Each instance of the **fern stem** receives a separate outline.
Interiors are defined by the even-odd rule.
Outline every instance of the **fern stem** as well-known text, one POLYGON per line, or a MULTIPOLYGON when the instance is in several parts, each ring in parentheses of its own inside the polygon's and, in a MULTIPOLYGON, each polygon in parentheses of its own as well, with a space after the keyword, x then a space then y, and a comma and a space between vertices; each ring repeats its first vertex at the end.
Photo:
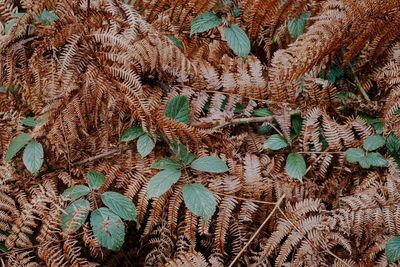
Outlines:
POLYGON ((84 160, 70 164, 73 166, 81 165, 86 163, 89 162, 112 155, 121 151, 119 150, 121 149, 117 148, 92 157, 90 157, 84 160))
POLYGON ((358 76, 355 72, 351 63, 350 65, 349 63, 350 69, 352 72, 355 83, 355 84, 357 88, 361 93, 366 101, 370 101, 370 99, 368 95, 363 88, 359 80, 358 76))
MULTIPOLYGON (((233 125, 250 123, 257 122, 271 122, 274 118, 273 114, 272 116, 258 117, 240 118, 236 119, 232 119, 232 120, 218 125, 213 128, 214 131, 218 130, 227 126, 233 125)), ((298 110, 294 110, 290 112, 290 115, 292 115, 300 113, 298 110)))
POLYGON ((235 263, 241 256, 246 250, 251 243, 259 233, 262 230, 269 220, 279 207, 281 203, 284 199, 285 198, 285 194, 284 193, 276 203, 272 211, 253 235, 246 244, 241 250, 228 267, 233 267, 233 266, 235 263))

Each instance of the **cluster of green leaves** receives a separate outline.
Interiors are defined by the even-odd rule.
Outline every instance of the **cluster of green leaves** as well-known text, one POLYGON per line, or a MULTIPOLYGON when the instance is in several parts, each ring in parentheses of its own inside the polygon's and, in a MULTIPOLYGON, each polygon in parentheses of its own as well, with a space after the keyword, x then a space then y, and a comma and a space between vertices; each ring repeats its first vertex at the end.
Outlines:
MULTIPOLYGON (((132 127, 125 130, 121 137, 121 142, 128 142, 133 140, 138 139, 137 144, 137 150, 140 155, 144 158, 152 152, 155 147, 156 143, 156 138, 153 138, 150 134, 145 132, 140 125, 136 125, 132 127)), ((164 115, 169 118, 182 123, 189 124, 190 119, 189 112, 190 114, 189 103, 189 98, 186 96, 175 96, 168 102, 165 110, 164 115)))
POLYGON ((389 239, 385 247, 385 253, 387 260, 390 264, 395 262, 399 260, 400 258, 400 237, 394 237, 390 239, 389 239))
POLYGON ((384 146, 386 142, 385 138, 380 135, 373 135, 375 136, 370 136, 366 138, 363 144, 363 148, 350 148, 346 150, 345 154, 345 158, 348 162, 353 163, 357 163, 363 168, 368 169, 372 167, 387 167, 388 163, 386 159, 378 152, 372 152, 384 146))
POLYGON ((37 175, 43 163, 44 159, 44 153, 42 145, 38 142, 32 139, 30 135, 26 133, 21 133, 14 138, 11 142, 5 155, 5 162, 9 162, 16 156, 19 151, 25 147, 23 154, 23 162, 26 167, 33 175, 37 175))
MULTIPOLYGON (((302 181, 302 180, 305 175, 307 171, 306 163, 303 156, 298 153, 289 153, 286 159, 286 163, 285 168, 287 174, 294 179, 302 181)), ((289 143, 282 134, 273 134, 268 137, 264 143, 263 148, 269 150, 276 151, 290 147, 289 143)), ((291 124, 292 126, 290 136, 292 139, 301 135, 302 125, 302 119, 300 114, 293 114, 291 117, 291 124)))
MULTIPOLYGON (((34 33, 36 29, 34 24, 50 25, 53 21, 57 20, 59 18, 53 13, 55 12, 51 11, 45 9, 39 14, 34 14, 33 18, 34 18, 33 24, 29 24, 29 34, 33 34, 34 33)), ((12 14, 12 19, 7 22, 5 26, 5 34, 9 34, 12 27, 24 16, 25 16, 25 13, 21 12, 16 13, 12 14)), ((23 33, 26 31, 26 28, 21 28, 17 31, 23 33)))
MULTIPOLYGON (((222 173, 228 171, 228 167, 224 161, 217 157, 211 156, 206 156, 197 158, 194 154, 188 152, 184 145, 175 142, 172 147, 172 150, 176 157, 170 157, 162 158, 153 164, 152 168, 162 170, 152 177, 147 188, 147 197, 150 199, 159 197, 165 193, 178 181, 182 174, 182 169, 190 168, 197 171, 213 173, 222 173)), ((214 196, 207 188, 200 184, 196 183, 183 185, 183 196, 186 207, 194 214, 201 217, 207 222, 215 212, 217 203, 214 196)))
MULTIPOLYGON (((190 34, 192 35, 197 33, 201 33, 223 25, 224 29, 224 35, 226 39, 228 45, 232 50, 235 54, 241 57, 246 58, 250 52, 251 47, 249 39, 245 31, 235 24, 229 24, 219 15, 213 12, 206 12, 198 16, 192 21, 190 34)), ((239 13, 233 9, 236 13, 234 14, 238 15, 239 13)))
MULTIPOLYGON (((122 220, 133 221, 137 221, 137 210, 134 204, 128 197, 116 192, 107 191, 101 194, 102 203, 107 207, 101 207, 92 211, 90 215, 90 223, 93 233, 100 245, 114 251, 118 251, 123 245, 125 237, 125 225, 122 220)), ((71 233, 77 231, 86 221, 90 211, 90 202, 83 198, 89 194, 97 194, 97 190, 104 184, 105 178, 102 173, 94 171, 89 171, 87 176, 88 186, 84 185, 75 185, 65 190, 62 195, 66 200, 74 201, 65 210, 61 217, 61 226, 62 230, 71 233)))

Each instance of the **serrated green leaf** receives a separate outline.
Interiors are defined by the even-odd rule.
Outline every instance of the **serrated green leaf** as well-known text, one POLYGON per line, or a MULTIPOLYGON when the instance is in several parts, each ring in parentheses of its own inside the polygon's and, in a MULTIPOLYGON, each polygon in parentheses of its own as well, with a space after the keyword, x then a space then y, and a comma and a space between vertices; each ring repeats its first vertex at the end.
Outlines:
POLYGON ((190 35, 207 31, 211 29, 219 26, 222 22, 222 18, 211 12, 208 12, 201 14, 194 19, 191 24, 191 28, 190 35))
POLYGON ((288 144, 284 137, 278 134, 275 134, 271 136, 264 142, 264 149, 278 150, 284 148, 288 146, 288 144))
POLYGON ((184 186, 182 190, 183 192, 183 196, 186 207, 194 214, 203 218, 207 223, 211 218, 216 210, 217 203, 214 196, 207 188, 200 184, 192 183, 194 184, 188 184, 184 186))
POLYGON ((126 129, 121 136, 121 141, 124 142, 128 142, 140 137, 141 136, 145 133, 140 125, 136 125, 136 126, 126 129))
POLYGON ((100 245, 113 251, 118 251, 122 246, 124 242, 125 236, 125 226, 120 217, 114 213, 108 208, 103 207, 93 211, 90 218, 90 222, 93 232, 93 233, 100 245))
POLYGON ((251 47, 250 45, 250 41, 246 33, 238 26, 234 24, 233 24, 226 27, 224 33, 229 47, 232 49, 235 54, 241 57, 246 58, 250 52, 251 47))
POLYGON ((369 151, 372 151, 377 149, 385 145, 385 141, 384 137, 383 137, 379 135, 373 135, 375 136, 370 136, 365 139, 363 146, 363 148, 369 151))
POLYGON ((6 247, 4 242, 0 242, 0 253, 2 253, 7 252, 7 247, 6 247))
POLYGON ((26 126, 33 127, 37 126, 38 125, 47 121, 49 119, 45 118, 39 119, 37 120, 33 117, 27 117, 22 119, 21 118, 21 123, 26 126))
POLYGON ((184 48, 182 43, 176 36, 172 35, 166 35, 166 37, 174 43, 178 48, 182 49, 184 48))
POLYGON ((179 169, 182 167, 180 163, 177 161, 171 158, 162 158, 156 162, 152 164, 152 168, 159 169, 179 169))
POLYGON ((350 148, 346 150, 345 154, 345 158, 348 162, 353 163, 357 163, 363 156, 364 158, 364 150, 360 148, 350 148))
POLYGON ((392 156, 397 154, 399 152, 400 148, 400 141, 396 134, 395 135, 392 131, 387 137, 386 142, 386 146, 389 152, 392 156))
POLYGON ((389 239, 385 247, 385 255, 387 259, 388 263, 393 263, 400 259, 400 237, 394 237, 390 239, 389 239))
POLYGON ((374 128, 377 134, 382 134, 383 132, 384 127, 384 123, 379 119, 370 117, 370 116, 364 114, 360 114, 358 117, 370 125, 374 128))
MULTIPOLYGON (((370 166, 377 167, 387 167, 388 165, 388 161, 378 152, 372 152, 374 153, 370 153, 365 156, 365 160, 367 161, 370 166)), ((361 161, 364 161, 364 159, 361 159, 360 164, 361 166, 361 161)))
POLYGON ((11 160, 23 147, 29 143, 32 139, 30 135, 25 133, 21 133, 13 139, 12 140, 9 145, 8 149, 5 155, 5 161, 7 162, 11 161, 11 160))
POLYGON ((342 77, 344 74, 344 73, 343 69, 339 67, 340 66, 334 64, 334 65, 331 66, 329 71, 327 75, 327 79, 331 84, 335 83, 337 79, 342 77))
POLYGON ((293 114, 291 117, 291 121, 292 129, 291 129, 293 133, 293 139, 295 136, 299 136, 301 135, 302 127, 303 120, 300 114, 293 114))
POLYGON ((181 176, 181 171, 177 169, 166 169, 162 171, 161 171, 152 177, 149 182, 147 188, 147 198, 149 199, 158 197, 162 195, 169 190, 172 186, 174 184, 178 181, 181 176))
POLYGON ((6 24, 4 30, 4 31, 6 35, 10 33, 11 28, 15 25, 18 20, 19 19, 13 18, 15 19, 10 19, 6 24))
POLYGON ((106 192, 101 195, 101 197, 103 204, 107 206, 110 210, 123 219, 130 221, 136 221, 137 219, 137 210, 135 206, 131 200, 127 197, 119 193, 115 192, 106 192))
POLYGON ((190 112, 189 105, 189 98, 186 96, 176 96, 169 100, 169 101, 164 112, 165 116, 174 120, 180 122, 187 124, 189 124, 190 120, 189 113, 190 112))
POLYGON ((221 159, 217 157, 213 156, 205 156, 199 158, 195 160, 191 163, 191 168, 200 171, 214 173, 220 173, 227 172, 229 169, 225 162, 221 159))
POLYGON ((67 189, 62 193, 62 197, 63 197, 70 200, 75 200, 90 193, 90 188, 84 185, 75 185, 67 189))
POLYGON ((96 190, 100 188, 104 183, 105 181, 105 176, 101 173, 96 171, 90 170, 92 171, 89 171, 87 176, 88 180, 88 183, 90 188, 96 190))
POLYGON ((143 134, 145 135, 140 136, 137 143, 137 148, 138 152, 141 156, 143 158, 150 154, 154 148, 155 147, 155 143, 152 138, 147 134, 143 134))
POLYGON ((42 145, 39 142, 35 141, 30 141, 26 147, 25 147, 23 155, 23 162, 26 167, 32 174, 36 175, 40 169, 43 163, 44 153, 42 145))
POLYGON ((305 13, 302 13, 297 19, 289 20, 288 25, 288 31, 292 38, 296 39, 301 35, 304 33, 305 29, 306 21, 311 15, 310 11, 305 13))
POLYGON ((269 123, 264 123, 258 128, 257 133, 260 134, 260 135, 269 133, 273 128, 269 123))
POLYGON ((79 199, 74 202, 67 207, 64 213, 62 213, 61 218, 61 229, 66 232, 71 233, 75 232, 76 231, 83 225, 86 220, 89 213, 90 208, 90 204, 89 201, 83 199, 79 199))
POLYGON ((306 164, 304 159, 300 154, 294 153, 290 153, 287 158, 286 163, 285 169, 287 174, 291 177, 298 180, 302 180, 304 175, 306 174, 306 164))
POLYGON ((272 114, 272 113, 269 109, 265 108, 260 108, 253 110, 252 115, 256 117, 264 117, 271 116, 272 114))
POLYGON ((54 12, 53 11, 49 11, 45 9, 46 10, 43 10, 41 14, 39 19, 41 23, 45 25, 49 25, 54 21, 58 19, 58 16, 54 14, 54 12))
POLYGON ((194 154, 188 152, 186 148, 183 144, 175 142, 173 142, 172 146, 172 150, 174 154, 176 154, 181 161, 186 165, 191 163, 196 157, 194 154))

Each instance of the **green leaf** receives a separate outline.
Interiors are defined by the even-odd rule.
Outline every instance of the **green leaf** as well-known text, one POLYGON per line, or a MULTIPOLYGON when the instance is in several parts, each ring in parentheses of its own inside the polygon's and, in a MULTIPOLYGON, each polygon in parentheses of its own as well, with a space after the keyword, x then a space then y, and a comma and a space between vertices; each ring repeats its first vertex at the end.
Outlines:
POLYGON ((399 152, 400 148, 400 141, 396 134, 395 135, 392 131, 387 137, 386 142, 386 146, 389 152, 392 156, 397 154, 399 152))
POLYGON ((80 199, 74 202, 67 207, 64 213, 62 213, 61 218, 61 229, 69 233, 72 233, 78 230, 83 224, 86 220, 89 213, 90 208, 90 204, 88 200, 80 199))
POLYGON ((383 134, 384 124, 380 119, 374 118, 364 114, 360 114, 358 117, 370 125, 374 128, 377 134, 383 134))
POLYGON ((345 158, 348 162, 353 163, 357 163, 363 156, 364 158, 364 150, 360 148, 350 148, 346 150, 345 154, 345 158))
POLYGON ((373 135, 375 136, 370 136, 366 138, 364 142, 363 147, 365 150, 372 151, 377 149, 385 145, 385 141, 384 137, 383 137, 379 135, 373 135))
POLYGON ((65 190, 62 194, 63 197, 70 200, 75 200, 90 193, 90 188, 84 185, 75 185, 65 190))
POLYGON ((150 154, 153 149, 154 149, 155 145, 155 143, 152 138, 147 134, 143 134, 145 135, 140 136, 137 143, 137 148, 138 152, 141 156, 143 158, 150 154))
POLYGON ((119 216, 123 219, 130 221, 136 221, 137 219, 137 210, 135 206, 131 200, 127 197, 119 193, 115 192, 104 192, 101 197, 103 204, 107 206, 110 210, 119 216))
POLYGON ((13 18, 15 19, 10 19, 6 24, 4 30, 4 31, 6 35, 9 34, 11 29, 15 24, 18 20, 19 19, 13 18))
POLYGON ((23 155, 23 162, 26 167, 32 174, 36 175, 40 169, 43 163, 44 152, 42 146, 39 142, 35 141, 30 141, 26 147, 25 147, 23 155))
POLYGON ((247 35, 246 34, 239 26, 232 24, 225 28, 225 31, 224 31, 226 39, 228 43, 228 46, 232 49, 235 54, 241 57, 246 58, 250 52, 251 47, 250 45, 250 41, 247 35))
POLYGON ((272 114, 272 113, 269 109, 265 108, 260 108, 253 110, 252 115, 256 117, 264 117, 271 116, 272 114))
POLYGON ((288 31, 292 38, 296 39, 301 35, 304 33, 305 29, 306 21, 311 15, 310 11, 305 13, 302 13, 297 19, 289 20, 288 25, 288 31))
POLYGON ((389 239, 386 245, 385 249, 385 253, 388 263, 393 263, 400 259, 400 237, 392 237, 394 238, 389 239))
POLYGON ((55 15, 53 11, 49 11, 45 9, 46 10, 43 10, 41 14, 39 19, 41 23, 45 25, 49 25, 54 21, 58 19, 57 15, 55 15))
POLYGON ((388 163, 386 159, 378 152, 374 152, 368 154, 364 157, 360 159, 360 165, 364 168, 365 165, 365 168, 369 168, 370 166, 377 167, 387 167, 388 165, 388 163))
POLYGON ((7 252, 7 248, 3 242, 0 242, 0 253, 2 253, 7 252))
POLYGON ((182 49, 184 48, 182 43, 178 38, 173 35, 166 35, 166 37, 174 43, 178 48, 182 49))
POLYGON ((89 171, 87 176, 88 180, 88 183, 90 188, 96 190, 100 188, 104 183, 105 181, 105 176, 101 173, 96 171, 90 170, 92 171, 89 171))
POLYGON ((221 159, 217 157, 211 156, 205 156, 199 158, 195 160, 191 163, 191 168, 200 171, 214 173, 221 173, 229 171, 228 167, 225 162, 221 159))
POLYGON ((183 187, 183 196, 186 207, 194 214, 203 218, 207 223, 211 218, 216 210, 217 203, 214 196, 207 188, 200 184, 192 183, 194 184, 188 184, 183 187))
POLYGON ((39 119, 37 120, 33 117, 27 117, 22 119, 21 118, 21 123, 26 126, 33 127, 37 126, 38 125, 47 121, 49 119, 45 118, 39 119))
POLYGON ((125 226, 120 217, 118 216, 109 209, 104 207, 92 211, 90 219, 90 223, 92 227, 93 233, 100 245, 113 251, 118 251, 122 246, 124 242, 125 236, 125 226))
POLYGON ((124 142, 128 142, 133 140, 143 135, 145 133, 140 125, 136 125, 136 126, 129 128, 125 130, 121 137, 121 141, 124 142))
POLYGON ((286 163, 285 169, 288 175, 293 178, 298 180, 302 180, 303 177, 306 173, 306 164, 304 159, 300 154, 294 153, 290 153, 287 158, 286 163))
POLYGON ((29 143, 32 139, 30 135, 25 133, 21 133, 12 140, 5 155, 5 161, 7 162, 11 161, 11 160, 23 147, 29 143))
POLYGON ((273 129, 269 123, 263 123, 258 129, 257 133, 261 135, 264 134, 266 134, 272 130, 273 130, 273 129))
POLYGON ((169 100, 169 101, 164 112, 165 116, 174 120, 180 122, 187 124, 189 124, 190 119, 189 116, 190 109, 189 108, 189 98, 186 96, 176 96, 169 100))
POLYGON ((181 164, 177 161, 171 158, 162 158, 156 162, 152 164, 152 168, 159 169, 179 169, 181 168, 181 164))
POLYGON ((194 19, 191 24, 191 28, 190 35, 207 31, 211 29, 219 26, 222 22, 222 18, 211 12, 208 12, 201 14, 194 19))
POLYGON ((341 78, 344 74, 344 73, 343 69, 338 66, 339 65, 333 64, 330 68, 330 69, 327 75, 327 79, 331 84, 335 83, 338 78, 341 78))
POLYGON ((303 120, 300 114, 293 114, 291 117, 291 121, 293 136, 294 134, 293 139, 295 136, 299 136, 301 135, 302 127, 303 120))
POLYGON ((264 142, 264 149, 278 150, 284 148, 288 146, 288 144, 284 137, 278 134, 275 134, 271 136, 264 142))
POLYGON ((147 188, 147 198, 149 199, 158 197, 162 195, 169 190, 172 186, 174 184, 178 181, 181 176, 181 171, 177 169, 168 169, 161 171, 152 177, 149 182, 147 188))
POLYGON ((196 157, 194 154, 188 152, 186 148, 183 144, 175 142, 173 142, 172 146, 172 150, 174 154, 176 154, 181 161, 186 165, 191 163, 196 157))

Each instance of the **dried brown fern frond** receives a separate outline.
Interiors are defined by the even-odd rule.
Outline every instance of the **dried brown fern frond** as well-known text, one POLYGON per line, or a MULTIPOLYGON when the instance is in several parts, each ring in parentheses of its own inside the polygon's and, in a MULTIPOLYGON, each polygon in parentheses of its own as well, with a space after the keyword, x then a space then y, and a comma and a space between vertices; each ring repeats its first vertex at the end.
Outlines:
POLYGON ((210 266, 207 262, 203 255, 199 252, 193 251, 194 252, 178 254, 175 258, 169 260, 164 266, 172 266, 170 267, 177 266, 175 267, 194 266, 205 267, 210 266))

